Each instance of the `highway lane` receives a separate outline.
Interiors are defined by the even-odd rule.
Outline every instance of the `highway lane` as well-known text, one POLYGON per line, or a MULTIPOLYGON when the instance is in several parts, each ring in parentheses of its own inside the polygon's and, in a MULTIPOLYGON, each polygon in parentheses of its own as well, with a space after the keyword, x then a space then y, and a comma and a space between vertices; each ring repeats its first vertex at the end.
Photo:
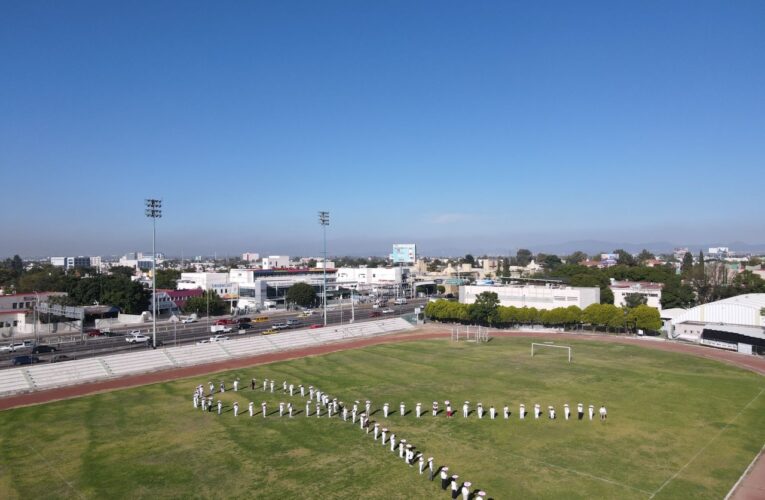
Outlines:
MULTIPOLYGON (((48 362, 53 355, 63 354, 73 359, 78 359, 117 352, 143 351, 149 348, 147 343, 127 343, 124 335, 131 330, 138 330, 151 338, 152 327, 150 323, 140 325, 140 329, 135 325, 113 328, 111 336, 91 337, 71 342, 55 342, 60 336, 50 338, 50 344, 58 349, 56 353, 45 353, 36 355, 43 362, 48 362)), ((166 321, 157 324, 157 339, 158 345, 170 346, 187 344, 209 339, 214 334, 209 328, 219 319, 232 317, 223 315, 222 317, 204 318, 196 322, 185 324, 166 321)), ((260 314, 246 315, 251 318, 268 316, 270 320, 263 322, 250 322, 248 328, 240 331, 236 325, 232 325, 233 331, 229 333, 219 332, 232 338, 246 335, 261 335, 263 331, 271 329, 275 323, 283 323, 290 319, 297 319, 300 323, 290 329, 299 329, 323 324, 322 310, 318 309, 311 316, 301 317, 299 312, 280 311, 269 314, 260 314)), ((373 319, 383 319, 413 312, 416 307, 426 303, 428 299, 412 299, 406 304, 397 306, 393 305, 386 306, 394 313, 382 314, 383 308, 375 309, 369 304, 356 305, 355 310, 355 322, 373 319)), ((338 306, 327 310, 327 325, 349 324, 351 317, 351 307, 345 304, 342 309, 338 306)), ((31 354, 31 349, 0 354, 0 368, 12 367, 12 357, 31 354)))

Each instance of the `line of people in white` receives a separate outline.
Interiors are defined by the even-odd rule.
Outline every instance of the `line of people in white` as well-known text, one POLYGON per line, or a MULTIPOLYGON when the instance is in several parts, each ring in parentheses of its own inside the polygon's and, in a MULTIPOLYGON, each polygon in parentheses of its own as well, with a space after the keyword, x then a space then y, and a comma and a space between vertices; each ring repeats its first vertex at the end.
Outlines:
MULTIPOLYGON (((443 466, 436 470, 433 456, 429 457, 426 463, 424 453, 416 451, 416 447, 405 439, 397 437, 393 431, 375 421, 371 426, 369 417, 373 414, 371 401, 366 400, 362 410, 361 401, 354 401, 351 407, 310 384, 307 389, 304 385, 295 386, 284 381, 281 387, 284 393, 294 397, 298 391, 303 398, 308 393, 304 416, 309 417, 315 400, 315 416, 321 418, 323 409, 325 415, 330 418, 334 415, 341 416, 343 421, 349 421, 355 425, 359 420, 359 428, 367 434, 373 434, 374 440, 389 448, 391 452, 395 453, 411 467, 417 462, 419 474, 423 475, 427 468, 429 480, 433 481, 437 474, 440 475, 442 490, 450 490, 452 499, 456 499, 461 495, 463 500, 486 498, 486 491, 474 489, 470 481, 459 482, 459 475, 449 473, 449 467, 443 466)), ((210 394, 206 396, 204 386, 200 383, 195 389, 193 395, 193 407, 210 412, 216 407, 218 415, 222 414, 223 404, 220 399, 214 407, 213 401, 216 385, 209 382, 210 394)), ((279 402, 279 417, 286 415, 293 418, 293 407, 291 402, 279 402)), ((263 379, 263 391, 274 393, 275 380, 263 379)), ((268 414, 266 402, 261 402, 261 415, 265 419, 268 414)), ((239 403, 235 401, 232 406, 233 413, 236 418, 239 413, 239 403)), ((250 401, 248 407, 249 417, 254 417, 254 402, 250 401)), ((402 401, 399 407, 400 415, 406 415, 405 405, 402 401)), ((389 403, 382 407, 386 419, 389 413, 389 403)), ((236 380, 233 385, 233 390, 238 393, 240 381, 236 380)), ((251 382, 251 389, 256 390, 258 381, 253 378, 251 382)), ((226 389, 225 382, 219 384, 220 393, 224 393, 226 389)), ((434 416, 438 414, 437 407, 434 416)))

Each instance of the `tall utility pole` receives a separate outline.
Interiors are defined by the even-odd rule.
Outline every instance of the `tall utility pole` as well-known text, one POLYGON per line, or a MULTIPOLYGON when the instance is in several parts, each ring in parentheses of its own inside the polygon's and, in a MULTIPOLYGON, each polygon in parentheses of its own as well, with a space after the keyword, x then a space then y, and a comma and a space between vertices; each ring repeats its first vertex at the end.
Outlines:
POLYGON ((323 254, 324 258, 323 263, 323 322, 324 326, 327 326, 327 283, 326 272, 327 260, 326 237, 326 228, 329 224, 329 212, 325 211, 319 211, 319 222, 323 229, 323 254))
POLYGON ((156 219, 161 218, 162 214, 161 208, 163 202, 159 199, 145 199, 145 215, 152 219, 153 228, 152 251, 153 256, 152 263, 152 318, 153 324, 152 347, 156 348, 157 344, 156 335, 157 298, 156 295, 156 219))

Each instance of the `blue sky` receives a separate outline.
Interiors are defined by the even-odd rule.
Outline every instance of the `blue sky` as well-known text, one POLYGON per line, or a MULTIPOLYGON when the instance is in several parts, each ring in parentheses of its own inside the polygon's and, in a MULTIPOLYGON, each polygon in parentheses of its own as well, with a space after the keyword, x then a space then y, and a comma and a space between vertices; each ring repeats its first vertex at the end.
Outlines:
POLYGON ((760 1, 532 2, 106 2, 0 2, 0 165, 4 187, 0 255, 114 254, 150 248, 151 232, 141 204, 148 195, 165 199, 165 216, 159 223, 159 248, 170 254, 260 253, 317 254, 322 241, 315 211, 331 211, 330 253, 386 253, 393 242, 416 242, 424 252, 499 250, 576 240, 764 243, 763 178, 765 167, 765 3, 760 1))

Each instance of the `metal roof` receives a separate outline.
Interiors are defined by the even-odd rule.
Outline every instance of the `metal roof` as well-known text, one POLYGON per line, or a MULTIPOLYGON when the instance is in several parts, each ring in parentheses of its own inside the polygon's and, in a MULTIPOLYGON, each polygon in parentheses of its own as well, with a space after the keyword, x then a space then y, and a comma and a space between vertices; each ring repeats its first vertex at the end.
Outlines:
POLYGON ((711 323, 729 325, 737 325, 761 327, 765 322, 761 312, 765 306, 765 293, 760 294, 747 294, 720 300, 715 302, 699 305, 672 319, 674 325, 686 322, 711 323))

